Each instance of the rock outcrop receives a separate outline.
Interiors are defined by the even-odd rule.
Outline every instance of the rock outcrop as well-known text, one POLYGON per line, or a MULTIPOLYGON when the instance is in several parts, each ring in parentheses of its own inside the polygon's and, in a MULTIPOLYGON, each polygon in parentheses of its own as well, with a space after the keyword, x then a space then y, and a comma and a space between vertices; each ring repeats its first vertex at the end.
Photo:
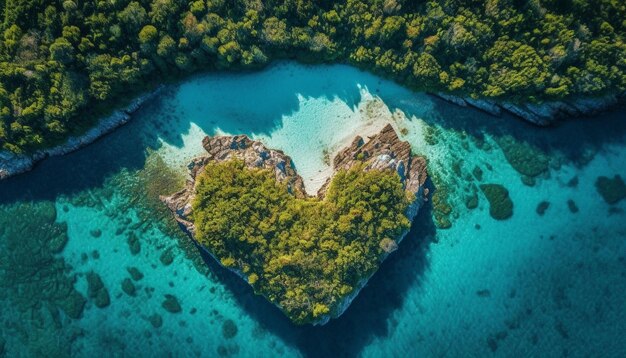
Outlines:
POLYGON ((40 150, 30 154, 17 154, 0 150, 0 180, 29 171, 33 168, 35 164, 48 157, 59 156, 67 154, 83 147, 95 141, 104 135, 111 132, 118 127, 128 122, 131 118, 131 114, 138 110, 144 103, 154 98, 165 87, 161 86, 154 91, 139 97, 134 100, 126 108, 116 111, 109 116, 100 120, 98 124, 80 136, 68 138, 65 143, 54 147, 40 150))
MULTIPOLYGON (((275 175, 276 180, 287 185, 291 193, 298 197, 306 197, 302 178, 297 173, 291 158, 281 151, 266 148, 261 142, 254 141, 243 135, 237 136, 226 136, 206 137, 203 141, 203 146, 208 154, 194 159, 188 166, 189 176, 184 189, 170 196, 162 196, 161 199, 173 213, 175 218, 193 240, 195 231, 192 213, 192 205, 195 189, 195 179, 207 164, 213 162, 221 162, 236 158, 243 161, 247 168, 262 168, 271 170, 275 175)), ((380 133, 365 140, 358 135, 350 145, 337 154, 333 162, 334 172, 363 163, 365 171, 374 170, 390 170, 398 173, 406 190, 413 198, 405 213, 410 220, 414 219, 428 192, 424 187, 427 177, 426 162, 425 158, 411 154, 410 143, 401 141, 391 125, 386 125, 380 133)), ((363 279, 351 294, 341 298, 338 310, 319 319, 314 324, 325 324, 331 319, 341 315, 371 278, 367 277, 363 279)), ((332 178, 328 178, 326 182, 318 192, 316 197, 323 199, 332 178)), ((398 245, 391 245, 387 251, 386 256, 396 249, 398 245)), ((394 242, 400 243, 407 232, 403 232, 394 242)), ((244 273, 230 269, 235 273, 247 280, 244 273)), ((211 252, 205 250, 212 256, 211 252)))
MULTIPOLYGON (((367 163, 364 170, 393 170, 398 173, 405 186, 405 190, 417 196, 422 188, 426 179, 426 158, 412 155, 410 143, 400 140, 392 126, 388 124, 382 129, 380 133, 370 138, 366 143, 362 137, 357 136, 349 146, 339 152, 335 157, 333 161, 334 170, 348 169, 360 162, 367 163)), ((411 210, 407 215, 411 220, 417 213, 419 203, 415 201, 409 209, 411 210)), ((318 197, 323 197, 332 178, 328 178, 318 192, 318 197)))
POLYGON ((297 197, 305 197, 305 192, 302 178, 297 174, 291 158, 278 150, 269 149, 260 142, 252 140, 243 134, 236 136, 227 136, 205 137, 202 144, 208 155, 195 158, 188 164, 189 176, 184 189, 170 196, 162 196, 161 199, 174 214, 176 219, 192 236, 196 231, 191 220, 192 208, 191 204, 193 200, 195 189, 195 178, 209 162, 222 162, 234 159, 242 160, 248 168, 268 169, 274 171, 277 182, 287 183, 290 191, 297 197))
POLYGON ((500 116, 503 112, 507 112, 539 126, 547 126, 560 119, 594 115, 607 110, 619 103, 623 96, 615 94, 594 98, 581 98, 556 101, 547 101, 539 103, 518 104, 510 102, 485 99, 479 99, 465 98, 449 94, 439 93, 436 96, 445 100, 463 107, 474 107, 495 116, 500 116))

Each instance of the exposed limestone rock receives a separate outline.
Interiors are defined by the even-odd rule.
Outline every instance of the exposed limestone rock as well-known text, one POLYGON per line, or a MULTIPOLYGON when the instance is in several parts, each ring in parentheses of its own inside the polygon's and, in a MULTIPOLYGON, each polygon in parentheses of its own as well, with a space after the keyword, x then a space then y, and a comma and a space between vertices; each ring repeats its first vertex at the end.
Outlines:
POLYGON ((471 106, 493 115, 497 116, 501 116, 502 111, 501 107, 489 101, 477 99, 468 98, 464 100, 466 101, 466 103, 471 106))
POLYGON ((463 98, 458 96, 442 93, 437 93, 436 95, 441 98, 447 101, 463 107, 467 107, 468 106, 468 102, 463 98))
MULTIPOLYGON (((297 174, 292 159, 281 151, 269 149, 259 142, 250 140, 246 135, 237 136, 220 136, 203 138, 203 146, 208 154, 202 157, 196 158, 188 165, 189 177, 184 189, 170 196, 162 196, 161 199, 173 213, 176 220, 193 239, 195 232, 194 224, 192 220, 192 205, 195 189, 195 179, 208 163, 225 161, 235 158, 243 161, 247 168, 262 168, 271 170, 275 175, 276 180, 287 185, 291 193, 297 197, 306 197, 302 178, 297 174)), ((412 194, 413 198, 405 214, 412 221, 425 199, 424 185, 427 178, 426 162, 425 158, 411 154, 410 143, 401 141, 391 125, 387 125, 376 135, 365 140, 359 136, 354 139, 351 145, 339 152, 333 160, 334 171, 351 168, 355 165, 363 163, 365 171, 374 170, 388 170, 398 173, 407 193, 412 194)), ((325 324, 331 319, 341 315, 369 280, 370 276, 362 280, 349 296, 341 297, 339 308, 330 315, 323 316, 313 324, 325 324)), ((404 232, 398 237, 383 244, 386 255, 396 250, 398 245, 408 232, 404 232)), ((316 196, 321 199, 324 197, 331 179, 329 177, 316 196)), ((248 278, 243 272, 231 270, 248 282, 248 278)))
POLYGON ((454 95, 441 93, 437 93, 436 96, 445 100, 463 107, 470 106, 481 110, 495 116, 500 116, 503 111, 507 112, 539 126, 547 126, 560 119, 571 117, 590 116, 605 111, 619 103, 623 96, 614 94, 607 95, 595 98, 575 98, 559 101, 547 101, 539 103, 529 103, 523 104, 487 99, 481 99, 465 98, 454 95))
MULTIPOLYGON (((205 137, 202 144, 209 155, 195 158, 188 166, 190 176, 184 189, 170 196, 162 196, 162 200, 175 215, 176 220, 186 228, 189 233, 194 233, 194 223, 190 221, 194 191, 195 179, 207 163, 214 161, 221 162, 236 158, 244 161, 245 165, 250 168, 262 168, 272 170, 275 174, 276 180, 282 183, 287 183, 289 189, 297 198, 306 196, 302 178, 297 174, 292 159, 281 151, 266 148, 262 143, 250 140, 245 134, 236 136, 227 136, 205 137)), ((414 217, 422 202, 421 191, 427 178, 425 158, 411 155, 410 143, 401 141, 391 125, 386 125, 379 134, 370 138, 367 143, 359 135, 355 138, 351 145, 338 153, 333 161, 335 170, 348 169, 357 163, 366 162, 365 170, 394 170, 399 174, 407 192, 416 195, 416 199, 411 204, 407 214, 410 219, 414 217)), ((332 178, 328 178, 326 182, 318 192, 318 197, 323 199, 328 185, 332 178)))
POLYGON ((227 136, 205 137, 202 145, 209 155, 193 159, 188 166, 190 176, 184 189, 168 197, 160 197, 171 211, 175 213, 176 220, 184 226, 190 233, 194 234, 194 226, 190 219, 194 191, 195 179, 207 163, 214 161, 221 162, 236 159, 242 160, 247 167, 270 169, 275 173, 276 180, 282 183, 287 183, 289 190, 297 197, 305 197, 304 185, 302 179, 296 172, 291 158, 281 151, 266 148, 261 142, 253 141, 243 134, 236 136, 227 136))
MULTIPOLYGON (((426 171, 426 162, 425 158, 411 155, 411 147, 409 143, 400 140, 392 126, 388 124, 381 131, 378 135, 371 137, 366 143, 359 135, 355 138, 350 146, 344 149, 337 154, 333 162, 334 170, 349 169, 358 162, 363 162, 367 163, 365 170, 386 170, 388 169, 396 171, 405 185, 405 190, 414 194, 417 194, 427 178, 426 171)), ((318 192, 318 197, 323 197, 332 178, 328 178, 326 182, 318 192)))

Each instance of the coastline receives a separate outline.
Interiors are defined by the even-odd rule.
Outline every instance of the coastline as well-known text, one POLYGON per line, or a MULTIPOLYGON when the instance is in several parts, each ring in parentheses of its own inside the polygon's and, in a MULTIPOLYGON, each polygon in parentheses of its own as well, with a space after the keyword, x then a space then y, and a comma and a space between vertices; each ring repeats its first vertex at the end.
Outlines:
POLYGON ((390 117, 377 108, 376 112, 370 115, 367 113, 359 124, 351 134, 345 136, 334 143, 327 152, 329 161, 325 168, 307 180, 305 187, 307 195, 313 196, 317 196, 319 191, 330 178, 334 175, 335 171, 332 161, 337 155, 354 141, 356 134, 366 139, 376 135, 387 125, 391 124, 395 130, 398 126, 393 115, 390 117))
MULTIPOLYGON (((549 101, 538 103, 520 104, 511 102, 486 99, 476 99, 444 93, 433 93, 425 92, 444 101, 463 107, 470 107, 498 117, 505 113, 509 114, 541 127, 549 126, 562 119, 588 116, 592 116, 616 107, 626 99, 626 93, 612 94, 594 98, 582 97, 559 101, 549 101)), ((133 100, 127 107, 115 110, 112 114, 99 120, 98 124, 79 136, 70 137, 62 144, 46 149, 41 149, 29 154, 17 154, 4 150, 0 150, 0 181, 16 175, 30 171, 39 162, 48 157, 64 155, 79 149, 93 142, 129 121, 132 114, 146 102, 152 99, 162 91, 165 85, 160 85, 154 91, 140 96, 133 100)), ((314 176, 307 184, 308 194, 315 195, 315 188, 320 186, 332 173, 331 166, 314 176)), ((379 124, 367 122, 358 129, 368 135, 379 124)), ((336 154, 338 148, 334 147, 329 155, 336 154)), ((342 142, 348 143, 349 137, 342 142)))
MULTIPOLYGON (((214 254, 195 238, 195 229, 191 203, 195 194, 196 175, 211 161, 223 162, 235 157, 243 159, 246 166, 253 168, 265 168, 273 171, 278 182, 290 182, 302 195, 306 192, 302 179, 293 168, 291 158, 281 151, 267 148, 260 142, 251 140, 245 135, 238 136, 225 136, 205 137, 202 144, 208 155, 197 157, 188 166, 188 176, 185 188, 168 196, 160 196, 160 200, 169 208, 180 227, 194 243, 211 257, 221 266, 248 282, 248 276, 236 267, 226 267, 214 254)), ((352 167, 362 151, 368 152, 368 168, 380 170, 391 169, 398 172, 403 180, 405 192, 413 196, 404 213, 412 223, 426 199, 428 192, 424 185, 426 180, 426 163, 423 157, 412 154, 408 142, 401 142, 392 126, 388 123, 379 133, 372 136, 365 143, 363 137, 357 135, 347 147, 335 154, 331 177, 327 178, 327 183, 340 168, 352 167)), ((352 291, 348 295, 338 298, 338 304, 329 312, 306 323, 314 325, 324 325, 332 319, 342 315, 377 271, 375 270, 365 277, 361 278, 352 291)), ((395 247, 384 252, 379 258, 379 266, 391 254, 408 234, 408 228, 394 238, 395 247)), ((289 313, 281 306, 280 302, 268 299, 272 304, 278 308, 289 318, 289 313)), ((326 184, 317 193, 318 199, 325 196, 326 184)))
POLYGON ((60 156, 70 153, 94 142, 101 137, 111 132, 131 120, 133 114, 147 102, 155 98, 166 86, 160 85, 154 90, 148 93, 141 95, 135 99, 127 106, 123 108, 115 110, 112 114, 99 120, 97 125, 93 127, 80 136, 69 137, 64 143, 50 148, 38 150, 33 153, 27 154, 17 154, 6 151, 0 151, 0 181, 19 174, 32 170, 37 163, 49 157, 60 156))
POLYGON ((561 119, 595 115, 611 109, 621 102, 626 94, 612 94, 594 98, 588 98, 582 97, 568 100, 556 101, 547 101, 539 103, 519 104, 503 101, 504 102, 486 99, 475 99, 442 93, 430 93, 434 96, 446 101, 462 107, 469 107, 477 109, 497 117, 500 117, 504 113, 508 113, 525 120, 535 125, 543 127, 548 126, 561 119))
MULTIPOLYGON (((351 293, 343 298, 340 303, 336 312, 325 315, 320 319, 311 323, 314 326, 322 326, 329 322, 331 319, 335 319, 343 315, 350 306, 353 301, 366 286, 369 281, 378 271, 378 269, 367 277, 363 278, 351 293)), ((415 194, 416 198, 406 210, 406 216, 413 222, 424 202, 425 193, 424 190, 424 186, 420 186, 419 191, 415 194)), ((411 228, 402 233, 395 241, 396 241, 399 246, 401 243, 408 234, 411 228)), ((380 262, 379 267, 388 258, 391 253, 385 253, 380 262)), ((283 310, 277 303, 276 306, 283 310)))
MULTIPOLYGON (((362 279, 350 294, 342 298, 340 303, 336 312, 323 315, 320 319, 310 323, 313 326, 322 326, 328 323, 331 319, 335 319, 343 315, 350 306, 353 301, 366 286, 370 280, 378 270, 376 270, 370 275, 362 279)), ((214 261, 218 265, 224 269, 233 273, 245 282, 253 290, 254 294, 263 297, 264 296, 255 292, 253 287, 249 283, 248 276, 236 268, 224 266, 218 258, 209 250, 195 239, 192 232, 187 229, 184 225, 179 222, 178 224, 181 229, 191 239, 195 246, 210 256, 214 261)), ((422 187, 416 195, 416 200, 407 210, 407 216, 414 219, 417 213, 423 204, 423 200, 424 192, 422 187)), ((267 301, 276 307, 287 316, 286 312, 279 302, 267 301)), ((396 239, 398 246, 404 239, 410 230, 407 230, 396 239)), ((379 263, 382 264, 388 258, 391 253, 386 253, 379 263)))

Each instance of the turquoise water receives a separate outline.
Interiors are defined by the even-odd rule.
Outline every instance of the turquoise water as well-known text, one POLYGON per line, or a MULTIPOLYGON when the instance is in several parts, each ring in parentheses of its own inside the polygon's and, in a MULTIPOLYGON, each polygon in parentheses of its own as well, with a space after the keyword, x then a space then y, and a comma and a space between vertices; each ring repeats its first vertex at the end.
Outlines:
POLYGON ((347 66, 305 66, 284 62, 259 73, 201 75, 169 89, 161 98, 141 109, 130 123, 85 149, 63 157, 46 160, 30 173, 0 182, 0 338, 0 356, 238 356, 245 357, 304 356, 368 356, 626 356, 626 200, 609 206, 594 187, 598 176, 626 175, 626 116, 623 108, 593 119, 572 121, 549 129, 539 129, 509 117, 496 118, 471 109, 457 107, 347 66), (356 134, 372 132, 390 122, 415 151, 428 156, 432 192, 439 192, 453 210, 445 216, 453 225, 448 229, 436 228, 437 210, 429 205, 421 210, 408 237, 385 263, 343 316, 322 327, 297 327, 238 278, 201 255, 180 231, 158 200, 158 195, 174 192, 182 185, 185 163, 203 151, 199 143, 205 134, 247 134, 291 155, 309 190, 314 192, 328 172, 328 157, 356 134), (500 145, 504 140, 545 159, 548 167, 530 183, 508 162, 500 145), (513 217, 502 222, 490 218, 488 201, 476 187, 482 183, 503 184, 514 203, 513 217), (109 298, 108 306, 90 289, 87 278, 90 271, 99 275, 109 298), (167 295, 175 296, 181 312, 171 312, 162 307, 167 295), (479 207, 468 210, 464 201, 476 192, 479 207), (536 213, 539 202, 551 203, 543 216, 536 213), (132 278, 129 267, 139 271, 143 277, 132 278), (474 167, 479 167, 483 175, 474 175, 474 167))

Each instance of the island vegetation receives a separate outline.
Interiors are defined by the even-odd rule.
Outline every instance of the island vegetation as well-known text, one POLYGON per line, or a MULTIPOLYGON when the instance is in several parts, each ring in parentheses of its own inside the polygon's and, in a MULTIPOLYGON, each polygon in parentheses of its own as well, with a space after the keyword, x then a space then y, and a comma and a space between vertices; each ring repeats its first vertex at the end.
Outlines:
POLYGON ((96 111, 151 85, 200 70, 257 68, 275 59, 293 58, 307 62, 347 62, 396 80, 412 88, 470 96, 517 101, 532 101, 620 92, 626 90, 626 44, 626 2, 614 0, 434 0, 430 1, 374 0, 313 1, 309 0, 198 0, 192 1, 156 0, 83 1, 1 0, 0 10, 0 148, 18 153, 62 140, 71 131, 88 126, 96 111))
POLYGON ((343 299, 358 289, 376 270, 386 255, 397 247, 395 240, 408 230, 410 223, 405 214, 409 201, 399 176, 395 171, 363 170, 363 164, 338 171, 333 178, 324 199, 314 198, 296 198, 295 193, 289 191, 287 185, 276 180, 273 172, 267 169, 251 169, 238 159, 223 162, 209 163, 197 178, 193 203, 193 218, 195 229, 195 239, 220 261, 223 266, 236 270, 246 278, 255 291, 275 303, 296 323, 311 323, 340 309, 343 299))

